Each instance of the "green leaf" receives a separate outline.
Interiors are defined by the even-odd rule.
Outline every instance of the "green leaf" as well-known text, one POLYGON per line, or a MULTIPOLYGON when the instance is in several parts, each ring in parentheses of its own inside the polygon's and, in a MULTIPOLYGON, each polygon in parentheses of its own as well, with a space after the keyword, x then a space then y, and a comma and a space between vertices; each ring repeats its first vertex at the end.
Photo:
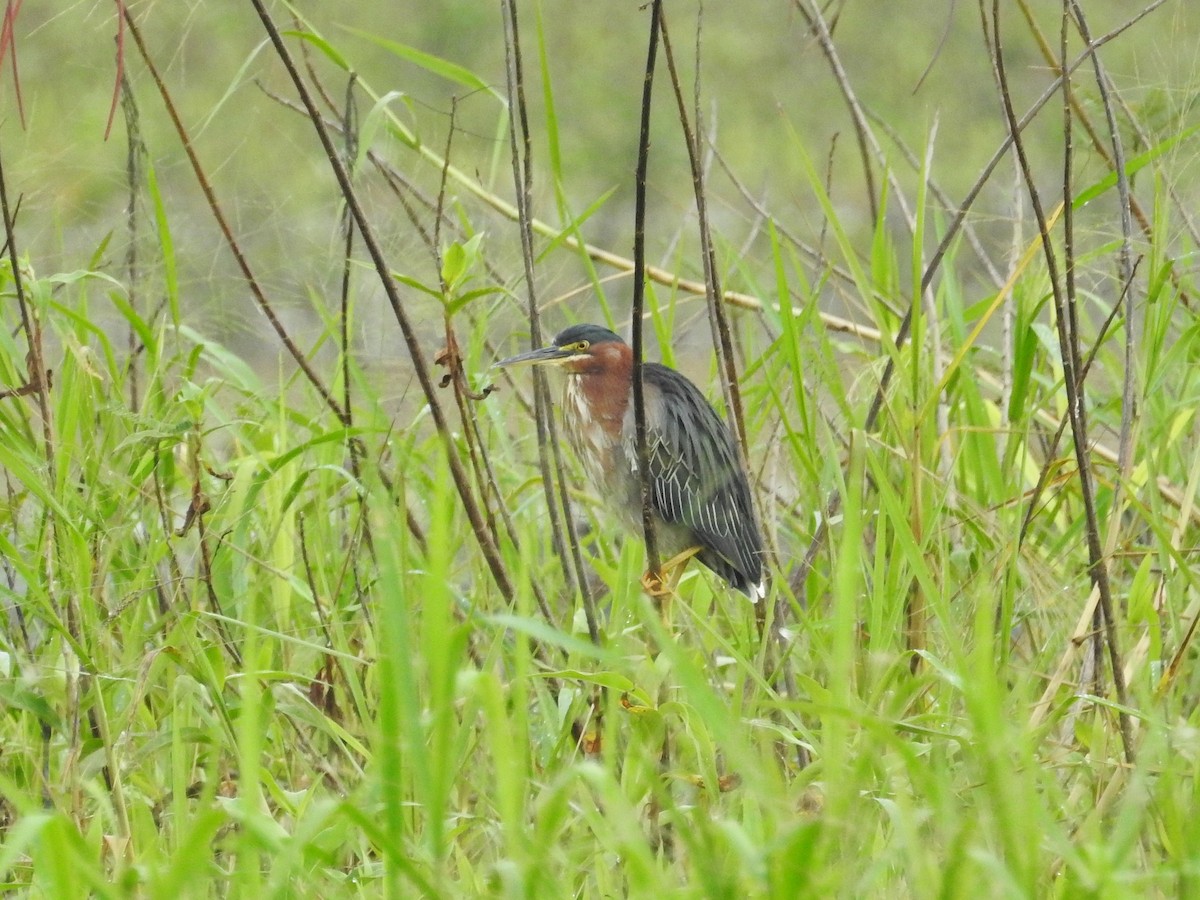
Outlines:
POLYGON ((309 31, 290 30, 282 32, 282 34, 307 41, 317 48, 332 62, 343 71, 350 72, 351 67, 347 60, 325 39, 309 31))
POLYGON ((441 291, 432 288, 412 277, 393 272, 392 277, 396 280, 405 285, 435 298, 441 299, 442 295, 441 291))
POLYGON ((151 357, 157 357, 158 353, 157 341, 154 333, 149 326, 128 301, 121 290, 109 291, 109 297, 114 306, 129 324, 137 335, 144 348, 150 353, 151 357))
MULTIPOLYGON (((398 100, 408 105, 410 101, 406 95, 399 91, 390 91, 377 100, 363 118, 359 131, 357 144, 358 150, 354 164, 356 171, 374 144, 375 138, 380 129, 394 121, 395 114, 391 110, 392 102, 398 100)), ((406 130, 391 132, 401 136, 403 143, 413 146, 412 134, 406 130)), ((415 123, 411 126, 415 133, 415 123)))
POLYGON ((258 395, 262 393, 262 383, 248 363, 239 356, 229 350, 221 344, 205 337, 189 326, 180 324, 177 329, 181 335, 201 349, 208 361, 232 383, 251 394, 258 395))
POLYGON ((469 70, 459 65, 399 42, 388 40, 370 32, 343 26, 346 31, 356 36, 369 41, 410 62, 444 79, 464 86, 476 91, 483 91, 499 96, 484 80, 469 70))
POLYGON ((171 313, 171 322, 178 326, 181 321, 175 249, 163 199, 158 186, 154 165, 147 163, 147 187, 153 202, 157 233, 162 254, 162 264, 165 289, 171 313))
POLYGON ((495 627, 524 634, 545 644, 558 647, 587 657, 601 660, 614 658, 612 652, 569 634, 565 633, 538 619, 501 613, 481 616, 481 620, 495 627))
POLYGON ((476 289, 465 293, 457 297, 446 306, 451 314, 455 314, 467 306, 474 301, 483 297, 505 292, 501 286, 491 286, 489 287, 476 289))
MULTIPOLYGON (((1200 125, 1195 125, 1174 135, 1126 162, 1125 170, 1127 178, 1133 175, 1181 142, 1190 137, 1200 129, 1200 125)), ((1116 186, 1117 182, 1117 174, 1114 170, 1090 187, 1085 189, 1076 196, 1072 203, 1073 209, 1080 209, 1092 200, 1116 186)))
POLYGON ((39 693, 13 679, 0 680, 0 705, 11 711, 22 710, 32 714, 43 724, 55 729, 62 728, 61 718, 47 700, 39 693))
POLYGON ((455 242, 446 250, 443 257, 442 278, 450 294, 454 294, 458 286, 466 280, 478 261, 480 255, 479 250, 483 234, 477 233, 464 243, 455 242))
POLYGON ((447 287, 452 289, 465 274, 467 270, 468 262, 466 254, 462 245, 456 242, 447 249, 443 257, 442 278, 447 287))
POLYGON ((565 669, 538 673, 545 678, 554 678, 581 682, 605 687, 625 693, 633 691, 635 687, 634 681, 619 673, 610 671, 594 672, 590 673, 574 669, 565 669))

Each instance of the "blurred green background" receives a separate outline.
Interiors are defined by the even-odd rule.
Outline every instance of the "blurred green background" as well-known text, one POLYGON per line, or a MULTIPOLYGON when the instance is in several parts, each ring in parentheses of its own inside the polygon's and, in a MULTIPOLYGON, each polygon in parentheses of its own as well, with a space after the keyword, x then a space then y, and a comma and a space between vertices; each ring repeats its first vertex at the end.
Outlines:
MULTIPOLYGON (((131 6, 229 218, 274 302, 315 327, 309 292, 327 293, 336 286, 340 248, 338 196, 310 124, 267 94, 293 97, 249 3, 139 2, 131 6)), ((103 138, 116 77, 117 23, 111 4, 26 5, 17 20, 17 58, 25 120, 19 115, 11 66, 4 70, 3 162, 12 190, 21 195, 20 237, 39 271, 84 267, 106 235, 114 234, 102 264, 121 259, 127 138, 119 112, 108 141, 103 138)), ((819 244, 824 221, 799 170, 800 147, 828 172, 831 195, 843 222, 860 230, 865 253, 872 225, 861 161, 846 104, 805 21, 788 2, 705 3, 699 68, 705 129, 726 165, 777 221, 803 239, 819 244)), ((577 216, 610 190, 611 196, 583 227, 586 239, 627 257, 631 253, 633 177, 648 14, 637 2, 521 5, 522 33, 534 138, 535 214, 561 224, 555 201, 537 37, 542 28, 558 131, 563 209, 577 216)), ((897 0, 834 4, 828 11, 843 66, 860 102, 918 155, 932 142, 932 176, 955 204, 961 199, 1003 136, 1003 121, 976 5, 897 0)), ((513 194, 502 105, 494 95, 449 83, 365 37, 369 33, 463 66, 504 94, 504 54, 499 3, 457 2, 426 4, 307 2, 296 6, 378 94, 398 92, 392 106, 438 154, 445 148, 454 103, 453 164, 505 199, 513 194)), ((126 36, 125 61, 139 107, 142 136, 163 190, 192 321, 246 352, 264 348, 257 338, 261 324, 207 210, 144 66, 126 36)), ((1105 48, 1103 60, 1154 141, 1196 123, 1195 97, 1200 78, 1200 13, 1194 3, 1175 0, 1105 48)), ((650 178, 649 259, 697 275, 691 178, 665 70, 658 80, 650 178)), ((754 291, 754 275, 767 270, 761 222, 717 162, 710 165, 711 212, 728 259, 738 258, 727 287, 754 291)), ((432 278, 432 262, 375 174, 359 175, 397 270, 432 278)), ((1018 111, 1042 92, 1052 77, 1014 3, 1002 10, 1016 39, 1005 49, 1018 111)), ((1015 217, 1012 168, 1006 162, 986 187, 973 219, 991 248, 1008 246, 1015 217)), ((1047 108, 1029 131, 1036 165, 1053 185, 1060 174, 1061 112, 1047 108)), ((696 78, 696 4, 668 5, 672 43, 689 87, 696 78)), ((543 301, 586 287, 587 277, 571 254, 546 257, 538 272, 543 301)), ((438 169, 384 136, 374 145, 427 192, 436 193, 438 169)), ((472 219, 487 229, 490 258, 514 260, 503 276, 517 280, 517 229, 504 222, 472 219)), ((1085 2, 1093 35, 1106 33, 1133 14, 1128 3, 1085 2)), ((1183 192, 1195 186, 1194 149, 1183 141, 1168 164, 1183 192)), ((397 340, 366 318, 362 352, 386 360, 397 340)), ((340 102, 346 77, 313 50, 312 65, 340 102)), ((1077 181, 1084 186, 1105 172, 1081 141, 1077 181)), ((1090 73, 1077 79, 1081 101, 1102 121, 1090 73)), ((903 184, 918 180, 894 144, 884 148, 903 184)), ((1056 45, 1060 13, 1041 3, 1043 33, 1056 45)), ((585 293, 572 297, 573 318, 596 318, 585 293)), ((1096 217, 1105 239, 1115 219, 1108 199, 1096 217)), ((627 308, 627 279, 611 298, 618 312, 627 308)), ((1143 148, 1128 134, 1130 156, 1143 148)), ((371 107, 359 94, 360 116, 371 107)))

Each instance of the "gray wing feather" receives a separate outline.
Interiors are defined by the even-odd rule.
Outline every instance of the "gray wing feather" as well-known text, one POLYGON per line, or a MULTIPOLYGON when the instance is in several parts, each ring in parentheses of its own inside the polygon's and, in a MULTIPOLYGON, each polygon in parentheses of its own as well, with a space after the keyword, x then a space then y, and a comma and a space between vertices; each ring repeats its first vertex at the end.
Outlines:
POLYGON ((761 540, 755 521, 749 487, 738 460, 731 432, 696 386, 677 373, 658 364, 647 364, 644 369, 648 412, 648 466, 655 509, 664 521, 681 524, 691 530, 702 549, 698 558, 740 590, 750 593, 761 580, 761 540))

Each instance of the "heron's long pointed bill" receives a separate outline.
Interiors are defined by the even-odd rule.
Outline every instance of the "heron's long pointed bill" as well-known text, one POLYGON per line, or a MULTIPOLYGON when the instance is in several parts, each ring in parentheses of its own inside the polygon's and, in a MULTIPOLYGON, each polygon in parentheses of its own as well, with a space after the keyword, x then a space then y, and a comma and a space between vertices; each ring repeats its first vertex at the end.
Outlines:
POLYGON ((572 356, 572 351, 562 349, 555 346, 550 346, 507 358, 493 364, 494 368, 525 366, 562 362, 572 356))

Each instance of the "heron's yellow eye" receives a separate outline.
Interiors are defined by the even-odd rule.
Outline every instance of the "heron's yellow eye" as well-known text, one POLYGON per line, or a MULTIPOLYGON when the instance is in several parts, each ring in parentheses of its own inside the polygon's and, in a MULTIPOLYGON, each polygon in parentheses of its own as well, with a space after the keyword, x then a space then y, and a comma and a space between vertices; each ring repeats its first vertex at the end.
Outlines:
POLYGON ((577 352, 582 352, 587 350, 590 346, 590 342, 586 340, 581 340, 574 343, 571 349, 577 352))

